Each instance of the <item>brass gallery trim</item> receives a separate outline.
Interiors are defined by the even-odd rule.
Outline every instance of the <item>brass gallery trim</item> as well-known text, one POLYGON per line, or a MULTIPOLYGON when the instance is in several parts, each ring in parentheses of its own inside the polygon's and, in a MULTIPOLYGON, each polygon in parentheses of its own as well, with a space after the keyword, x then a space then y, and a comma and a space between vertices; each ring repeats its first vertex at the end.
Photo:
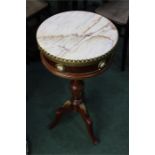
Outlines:
POLYGON ((112 50, 108 52, 104 55, 90 59, 76 60, 65 59, 54 56, 48 53, 42 48, 39 46, 39 45, 38 43, 38 47, 41 53, 42 52, 46 57, 52 61, 53 61, 60 64, 68 66, 87 66, 95 64, 98 64, 100 60, 105 60, 106 62, 106 60, 113 52, 113 48, 112 50))

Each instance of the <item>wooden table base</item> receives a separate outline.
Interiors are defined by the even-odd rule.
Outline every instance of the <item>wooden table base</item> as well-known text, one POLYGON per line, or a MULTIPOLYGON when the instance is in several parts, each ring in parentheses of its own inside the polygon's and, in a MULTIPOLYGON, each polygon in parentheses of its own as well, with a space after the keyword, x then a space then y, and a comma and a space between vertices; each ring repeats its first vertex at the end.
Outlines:
POLYGON ((84 84, 82 80, 71 80, 71 88, 72 96, 71 100, 65 102, 65 104, 61 107, 57 109, 56 114, 55 120, 50 124, 49 128, 51 129, 55 127, 59 122, 61 118, 64 113, 69 111, 71 110, 79 112, 83 119, 87 127, 88 132, 94 144, 97 144, 98 142, 98 141, 95 136, 93 130, 93 123, 87 111, 83 101, 84 101, 84 84))

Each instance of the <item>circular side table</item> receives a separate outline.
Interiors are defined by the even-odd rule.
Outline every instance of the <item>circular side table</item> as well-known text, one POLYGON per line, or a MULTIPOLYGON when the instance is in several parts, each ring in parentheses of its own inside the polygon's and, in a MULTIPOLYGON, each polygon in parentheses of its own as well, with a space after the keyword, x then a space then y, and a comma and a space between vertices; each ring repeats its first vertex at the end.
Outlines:
POLYGON ((65 102, 64 105, 57 109, 56 114, 55 120, 50 124, 50 128, 55 127, 59 122, 61 118, 62 114, 71 110, 79 112, 84 120, 91 138, 95 145, 98 141, 94 134, 93 130, 92 121, 85 106, 84 102, 84 84, 83 79, 92 77, 97 75, 101 73, 109 66, 114 50, 113 50, 118 40, 118 32, 116 28, 112 22, 106 18, 97 14, 91 12, 81 11, 67 11, 55 15, 49 18, 42 23, 39 27, 36 34, 38 45, 40 50, 41 60, 45 67, 52 73, 58 76, 64 78, 72 80, 70 86, 72 95, 71 99, 65 102))

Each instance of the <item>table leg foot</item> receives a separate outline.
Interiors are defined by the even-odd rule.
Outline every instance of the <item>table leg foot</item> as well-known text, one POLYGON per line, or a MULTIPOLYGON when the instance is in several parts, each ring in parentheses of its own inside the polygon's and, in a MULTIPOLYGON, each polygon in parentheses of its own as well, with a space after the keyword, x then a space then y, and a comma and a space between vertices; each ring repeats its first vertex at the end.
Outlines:
POLYGON ((49 125, 49 129, 53 129, 52 128, 56 127, 56 126, 60 121, 62 117, 62 116, 65 112, 71 108, 71 102, 69 101, 67 101, 65 102, 63 107, 57 109, 56 111, 56 115, 54 121, 49 125))
POLYGON ((86 108, 84 104, 80 104, 78 107, 78 111, 81 115, 87 127, 88 132, 90 136, 90 138, 91 138, 93 143, 96 144, 99 142, 94 133, 93 128, 93 122, 90 117, 87 111, 86 112, 86 108))
POLYGON ((57 109, 55 118, 53 122, 49 125, 49 129, 52 129, 53 128, 59 123, 63 113, 64 113, 64 109, 62 108, 58 108, 60 109, 57 109))

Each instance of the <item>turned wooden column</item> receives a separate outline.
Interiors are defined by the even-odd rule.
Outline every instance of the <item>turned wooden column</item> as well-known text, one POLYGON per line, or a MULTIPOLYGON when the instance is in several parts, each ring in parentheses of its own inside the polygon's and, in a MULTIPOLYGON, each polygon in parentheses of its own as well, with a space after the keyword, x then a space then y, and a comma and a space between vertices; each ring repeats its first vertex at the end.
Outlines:
POLYGON ((71 101, 73 105, 78 105, 84 101, 84 82, 81 80, 71 80, 70 84, 72 97, 71 96, 71 101))

